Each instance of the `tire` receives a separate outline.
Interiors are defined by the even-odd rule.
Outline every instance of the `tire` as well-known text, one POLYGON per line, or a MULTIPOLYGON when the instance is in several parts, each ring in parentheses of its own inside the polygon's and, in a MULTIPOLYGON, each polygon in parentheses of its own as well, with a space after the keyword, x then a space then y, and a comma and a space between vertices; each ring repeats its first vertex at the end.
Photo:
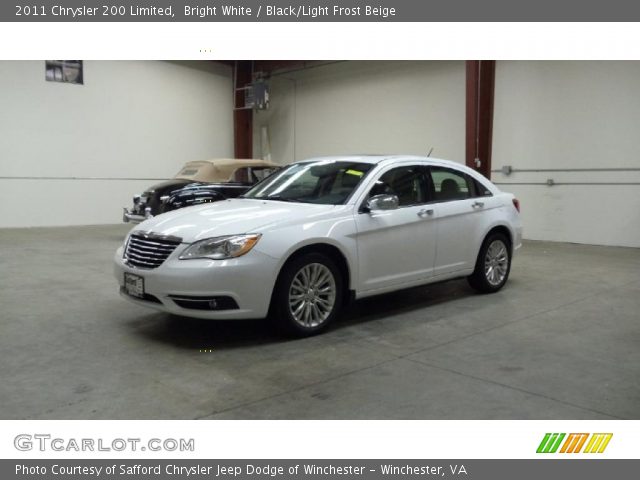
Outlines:
POLYGON ((307 253, 294 258, 286 263, 278 278, 271 302, 271 319, 281 331, 289 336, 302 337, 314 335, 324 331, 339 314, 343 303, 344 281, 339 268, 331 258, 321 253, 307 253))
POLYGON ((468 282, 472 288, 482 293, 493 293, 498 291, 503 287, 507 280, 510 272, 512 255, 510 240, 502 233, 497 232, 488 235, 485 239, 480 249, 473 274, 467 277, 468 282))

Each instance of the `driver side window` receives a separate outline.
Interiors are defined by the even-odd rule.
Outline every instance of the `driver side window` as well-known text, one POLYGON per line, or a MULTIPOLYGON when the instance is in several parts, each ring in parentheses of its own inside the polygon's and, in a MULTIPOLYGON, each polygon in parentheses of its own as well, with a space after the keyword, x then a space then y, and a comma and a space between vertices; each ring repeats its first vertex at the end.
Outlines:
POLYGON ((400 207, 423 204, 429 201, 428 194, 426 171, 424 167, 416 165, 395 168, 383 174, 375 183, 369 193, 369 198, 382 194, 389 194, 398 196, 400 207))

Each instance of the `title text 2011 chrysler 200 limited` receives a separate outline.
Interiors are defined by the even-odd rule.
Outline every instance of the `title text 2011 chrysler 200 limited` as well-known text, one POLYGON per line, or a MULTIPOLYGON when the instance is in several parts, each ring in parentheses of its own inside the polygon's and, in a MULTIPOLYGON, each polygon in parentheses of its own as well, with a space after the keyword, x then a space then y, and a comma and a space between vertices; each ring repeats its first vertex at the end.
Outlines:
POLYGON ((477 291, 496 292, 508 279, 513 252, 520 247, 522 231, 518 201, 469 168, 447 161, 411 156, 352 156, 321 158, 291 164, 261 182, 239 198, 187 208, 154 217, 133 228, 115 256, 115 273, 122 295, 139 304, 180 315, 209 319, 272 318, 290 334, 307 335, 320 332, 335 318, 348 297, 358 298, 463 276, 477 291))

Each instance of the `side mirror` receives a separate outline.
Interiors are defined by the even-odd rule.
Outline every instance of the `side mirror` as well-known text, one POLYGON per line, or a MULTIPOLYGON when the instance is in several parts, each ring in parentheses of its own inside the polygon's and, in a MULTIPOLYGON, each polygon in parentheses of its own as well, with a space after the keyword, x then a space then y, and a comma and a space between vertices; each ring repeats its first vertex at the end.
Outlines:
POLYGON ((393 210, 399 208, 399 200, 396 195, 388 194, 380 194, 372 197, 367 201, 366 206, 368 211, 380 211, 393 210))

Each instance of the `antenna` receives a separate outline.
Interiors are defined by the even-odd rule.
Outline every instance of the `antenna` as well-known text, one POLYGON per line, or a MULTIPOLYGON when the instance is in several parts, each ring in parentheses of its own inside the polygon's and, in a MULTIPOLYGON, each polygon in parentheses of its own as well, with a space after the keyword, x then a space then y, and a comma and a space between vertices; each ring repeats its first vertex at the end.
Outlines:
POLYGON ((433 152, 434 148, 435 147, 431 147, 428 152, 427 155, 427 157, 430 157, 432 152, 433 152))

